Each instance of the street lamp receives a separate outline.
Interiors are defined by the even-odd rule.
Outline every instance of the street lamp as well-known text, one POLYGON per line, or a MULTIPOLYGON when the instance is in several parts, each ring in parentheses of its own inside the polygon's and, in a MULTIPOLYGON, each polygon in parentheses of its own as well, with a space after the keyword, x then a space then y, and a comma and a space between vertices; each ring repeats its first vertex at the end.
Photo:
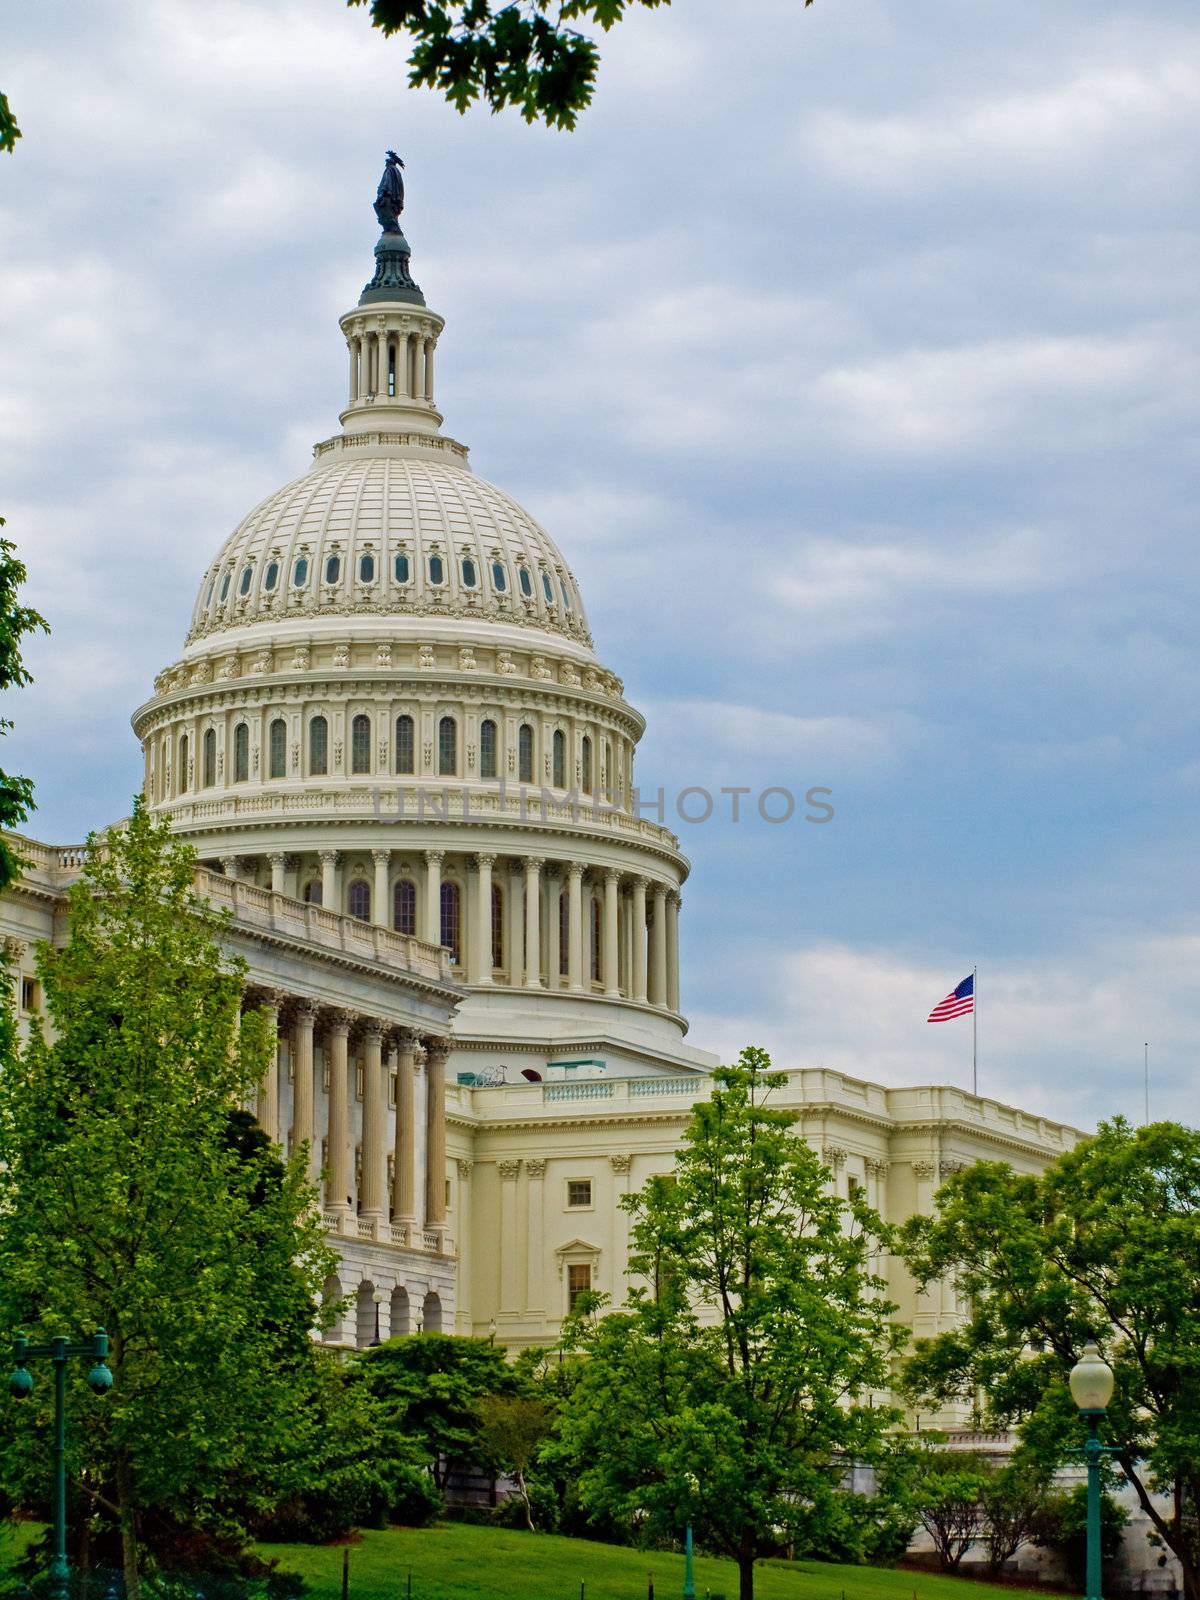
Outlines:
POLYGON ((385 1292, 377 1288, 373 1291, 374 1315, 374 1336, 372 1342, 372 1348, 381 1345, 380 1326, 380 1308, 386 1298, 385 1292))
POLYGON ((30 1345, 24 1336, 15 1336, 13 1342, 14 1370, 9 1381, 10 1396, 17 1401, 27 1399, 33 1392, 33 1380, 27 1368, 28 1360, 47 1357, 53 1361, 55 1370, 54 1498, 54 1550, 50 1566, 51 1591, 56 1600, 69 1600, 69 1572, 66 1553, 65 1394, 67 1360, 72 1357, 91 1357, 93 1363, 87 1377, 90 1388, 100 1397, 112 1388, 113 1376, 106 1362, 109 1344, 106 1332, 100 1328, 88 1343, 71 1345, 61 1336, 44 1345, 30 1345))
POLYGON ((1070 1392, 1081 1414, 1087 1421, 1088 1436, 1083 1446, 1071 1453, 1083 1455, 1087 1469, 1087 1547, 1086 1600, 1101 1600, 1102 1575, 1101 1562, 1100 1471, 1103 1456, 1117 1452, 1101 1444, 1099 1430, 1114 1388, 1114 1376, 1110 1367, 1104 1362, 1095 1338, 1089 1337, 1080 1358, 1069 1374, 1070 1392))
MULTIPOLYGON (((685 1534, 685 1562, 683 1600, 695 1600, 696 1594, 694 1576, 693 1549, 693 1525, 689 1514, 685 1534)), ((699 1489, 699 1482, 693 1475, 689 1474, 686 1481, 690 1497, 693 1501, 699 1489)))
POLYGON ((489 1320, 488 1328, 490 1345, 494 1347, 498 1331, 498 1327, 494 1315, 489 1320))

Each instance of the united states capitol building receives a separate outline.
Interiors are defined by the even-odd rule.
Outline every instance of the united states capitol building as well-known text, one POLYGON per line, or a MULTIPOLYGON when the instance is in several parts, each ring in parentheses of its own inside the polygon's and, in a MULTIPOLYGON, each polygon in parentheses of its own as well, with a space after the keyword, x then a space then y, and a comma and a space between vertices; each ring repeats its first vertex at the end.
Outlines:
MULTIPOLYGON (((348 1346, 422 1328, 496 1337, 509 1346, 553 1341, 575 1295, 592 1288, 623 1299, 628 1226, 619 1199, 671 1165, 693 1102, 706 1096, 716 1058, 690 1037, 680 1004, 678 924, 689 866, 670 830, 638 813, 635 762, 644 721, 595 647, 584 600, 564 552, 525 510, 470 469, 467 447, 442 431, 434 359, 444 325, 413 280, 403 233, 382 233, 371 281, 339 322, 348 353, 348 387, 337 430, 316 445, 310 468, 248 513, 204 569, 179 649, 133 716, 149 803, 198 853, 202 891, 231 913, 227 942, 247 963, 246 1003, 277 1019, 279 1050, 256 1105, 261 1126, 287 1150, 305 1145, 341 1270, 327 1292, 350 1306, 332 1337, 348 1346)), ((942 1176, 981 1157, 1033 1172, 1076 1141, 1074 1130, 947 1086, 879 1087, 864 1059, 861 1078, 781 1060, 789 1081, 781 1096, 844 1194, 854 1185, 891 1221, 928 1208, 942 1176)), ((25 1019, 43 1006, 34 970, 37 941, 64 938, 64 889, 79 872, 81 849, 22 841, 27 871, 0 903, 0 918, 25 1019)), ((933 1334, 957 1318, 951 1290, 917 1294, 898 1263, 887 1263, 894 1298, 915 1334, 933 1334)))

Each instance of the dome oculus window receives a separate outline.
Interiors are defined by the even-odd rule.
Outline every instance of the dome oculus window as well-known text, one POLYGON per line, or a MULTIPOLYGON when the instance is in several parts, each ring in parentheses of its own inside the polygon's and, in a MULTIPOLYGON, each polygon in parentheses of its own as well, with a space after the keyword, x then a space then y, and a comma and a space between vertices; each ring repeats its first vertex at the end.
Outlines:
POLYGON ((292 580, 293 587, 300 588, 306 585, 309 573, 309 562, 307 557, 300 557, 294 562, 292 580))
POLYGON ((272 592, 277 588, 279 577, 279 562, 272 560, 267 566, 264 577, 264 589, 268 592, 272 592))
POLYGON ((335 554, 328 558, 325 565, 325 582, 332 585, 337 583, 340 577, 341 561, 340 556, 335 554))
POLYGON ((498 560, 492 563, 491 569, 493 586, 498 593, 504 593, 507 588, 507 574, 503 563, 498 560))
POLYGON ((435 554, 428 557, 428 572, 430 584, 441 585, 445 580, 445 568, 443 558, 435 554))
POLYGON ((533 593, 533 588, 531 576, 527 568, 523 566, 518 568, 518 574, 521 592, 524 597, 531 598, 533 593))
POLYGON ((410 564, 408 554, 396 554, 394 565, 395 581, 399 584, 407 584, 410 580, 410 564))
POLYGON ((553 590, 549 575, 544 572, 541 575, 544 594, 547 604, 553 606, 555 602, 553 590))
POLYGON ((465 587, 474 589, 477 585, 477 571, 475 563, 470 557, 463 557, 461 563, 462 580, 465 587))
POLYGON ((365 584, 373 583, 375 578, 375 559, 372 553, 365 553, 360 556, 359 567, 359 581, 365 584))

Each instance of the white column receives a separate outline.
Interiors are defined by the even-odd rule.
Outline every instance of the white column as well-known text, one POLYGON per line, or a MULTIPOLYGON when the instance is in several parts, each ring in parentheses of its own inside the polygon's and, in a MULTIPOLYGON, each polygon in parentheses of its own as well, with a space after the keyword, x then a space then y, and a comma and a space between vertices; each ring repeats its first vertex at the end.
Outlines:
POLYGON ((603 936, 603 969, 604 991, 607 996, 615 997, 619 996, 618 955, 618 891, 620 875, 618 869, 611 867, 605 870, 603 936))
POLYGON ((292 1138, 294 1151, 306 1143, 309 1148, 307 1175, 310 1182, 317 1183, 320 1153, 314 1135, 314 1067, 313 1036, 316 1008, 307 1002, 300 1002, 295 1008, 293 1028, 293 1105, 292 1138))
POLYGON ((666 887, 656 883, 653 888, 653 919, 651 927, 650 1004, 659 1007, 665 1007, 667 999, 666 887))
POLYGON ((391 852, 386 849, 374 849, 372 853, 374 868, 374 882, 372 906, 374 925, 386 928, 391 927, 390 906, 390 866, 391 852))
POLYGON ((427 1119, 426 1140, 426 1226, 431 1229, 444 1227, 446 1218, 445 1188, 446 1180, 445 1068, 449 1050, 448 1041, 438 1038, 425 1039, 426 1059, 427 1119))
POLYGON ((519 863, 514 861, 509 864, 506 922, 507 926, 507 968, 509 985, 515 988, 521 986, 524 972, 523 950, 524 946, 523 877, 519 863))
POLYGON ((394 1221, 398 1224, 411 1225, 415 1222, 415 1149, 414 1085, 417 1035, 409 1030, 400 1030, 397 1043, 397 1097, 394 1143, 393 1204, 394 1221))
POLYGON ((561 984, 561 914, 560 905, 562 889, 561 877, 557 867, 550 867, 546 874, 547 961, 546 984, 551 989, 558 989, 561 984))
POLYGON ((524 1162, 526 1179, 527 1242, 525 1278, 525 1310, 527 1314, 543 1315, 545 1310, 544 1189, 545 1159, 528 1159, 524 1162))
POLYGON ((371 1020, 365 1023, 363 1032, 364 1068, 363 1129, 362 1141, 363 1155, 361 1201, 361 1215, 377 1226, 387 1220, 386 1201, 386 1085, 382 1054, 383 1028, 378 1022, 371 1020))
POLYGON ((338 872, 339 852, 335 850, 326 850, 319 852, 322 870, 322 903, 325 908, 338 912, 341 910, 339 891, 339 876, 338 872))
POLYGON ((521 1163, 519 1159, 498 1160, 497 1169, 500 1186, 500 1224, 498 1237, 499 1259, 499 1312, 512 1314, 518 1311, 520 1242, 517 1231, 517 1184, 521 1163))
POLYGON ((533 988, 543 987, 540 966, 540 872, 543 858, 528 857, 524 859, 525 879, 525 933, 526 955, 525 987, 533 988))
POLYGON ((481 853, 476 856, 477 878, 476 929, 470 950, 470 982, 477 985, 492 985, 492 870, 495 860, 494 854, 481 853))
POLYGON ((414 337, 413 344, 414 373, 413 380, 413 396, 418 399, 423 399, 425 395, 425 355, 424 340, 419 334, 414 337))
POLYGON ((632 994, 635 1000, 645 1002, 647 998, 647 937, 646 904, 647 879, 638 875, 633 881, 631 976, 632 994))
POLYGON ((357 340, 352 336, 347 339, 347 344, 349 356, 349 382, 348 405, 353 406, 356 402, 358 390, 357 383, 357 340))
POLYGON ((571 990, 577 991, 583 989, 582 958, 583 945, 582 936, 582 879, 584 864, 580 862, 570 862, 568 869, 568 985, 571 990))
POLYGON ((225 876, 231 880, 238 881, 240 877, 239 866, 239 858, 235 856, 226 856, 221 858, 222 869, 225 876))
POLYGON ((271 871, 271 889, 274 894, 285 894, 287 857, 285 853, 276 852, 270 854, 268 858, 271 871))
POLYGON ((264 1078, 259 1090, 257 1104, 257 1120, 264 1133, 273 1142, 279 1142, 279 1023, 280 1006, 283 998, 280 992, 272 992, 261 1007, 267 1019, 272 1045, 272 1050, 264 1078))
POLYGON ((424 398, 432 404, 433 398, 433 359, 435 344, 434 338, 428 338, 424 345, 425 353, 424 398))
POLYGON ((436 945, 441 944, 441 871, 445 853, 441 850, 426 850, 425 912, 421 936, 425 940, 436 945))
POLYGON ((352 1179, 349 1146, 349 1106, 352 1089, 349 1079, 348 1039, 351 1021, 350 1013, 338 1011, 331 1015, 327 1038, 330 1061, 330 1084, 328 1098, 327 1156, 328 1174, 326 1189, 326 1209, 341 1216, 349 1216, 352 1179))
POLYGON ((678 1012, 680 1002, 679 985, 678 936, 678 915, 681 902, 681 898, 677 891, 671 891, 667 897, 666 951, 667 1003, 672 1011, 678 1012))

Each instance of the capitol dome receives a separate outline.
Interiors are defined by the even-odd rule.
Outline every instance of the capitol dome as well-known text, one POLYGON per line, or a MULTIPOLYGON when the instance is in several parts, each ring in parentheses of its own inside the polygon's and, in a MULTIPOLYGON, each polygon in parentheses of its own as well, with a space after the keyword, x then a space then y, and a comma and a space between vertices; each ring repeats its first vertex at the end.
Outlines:
POLYGON ((453 442, 435 435, 437 444, 450 447, 439 460, 431 439, 416 447, 382 446, 359 435, 319 444, 315 467, 256 506, 227 540, 202 581, 187 642, 191 646, 256 622, 309 622, 320 618, 387 617, 482 619, 545 631, 591 647, 586 618, 576 581, 549 535, 511 497, 471 472, 453 442))

